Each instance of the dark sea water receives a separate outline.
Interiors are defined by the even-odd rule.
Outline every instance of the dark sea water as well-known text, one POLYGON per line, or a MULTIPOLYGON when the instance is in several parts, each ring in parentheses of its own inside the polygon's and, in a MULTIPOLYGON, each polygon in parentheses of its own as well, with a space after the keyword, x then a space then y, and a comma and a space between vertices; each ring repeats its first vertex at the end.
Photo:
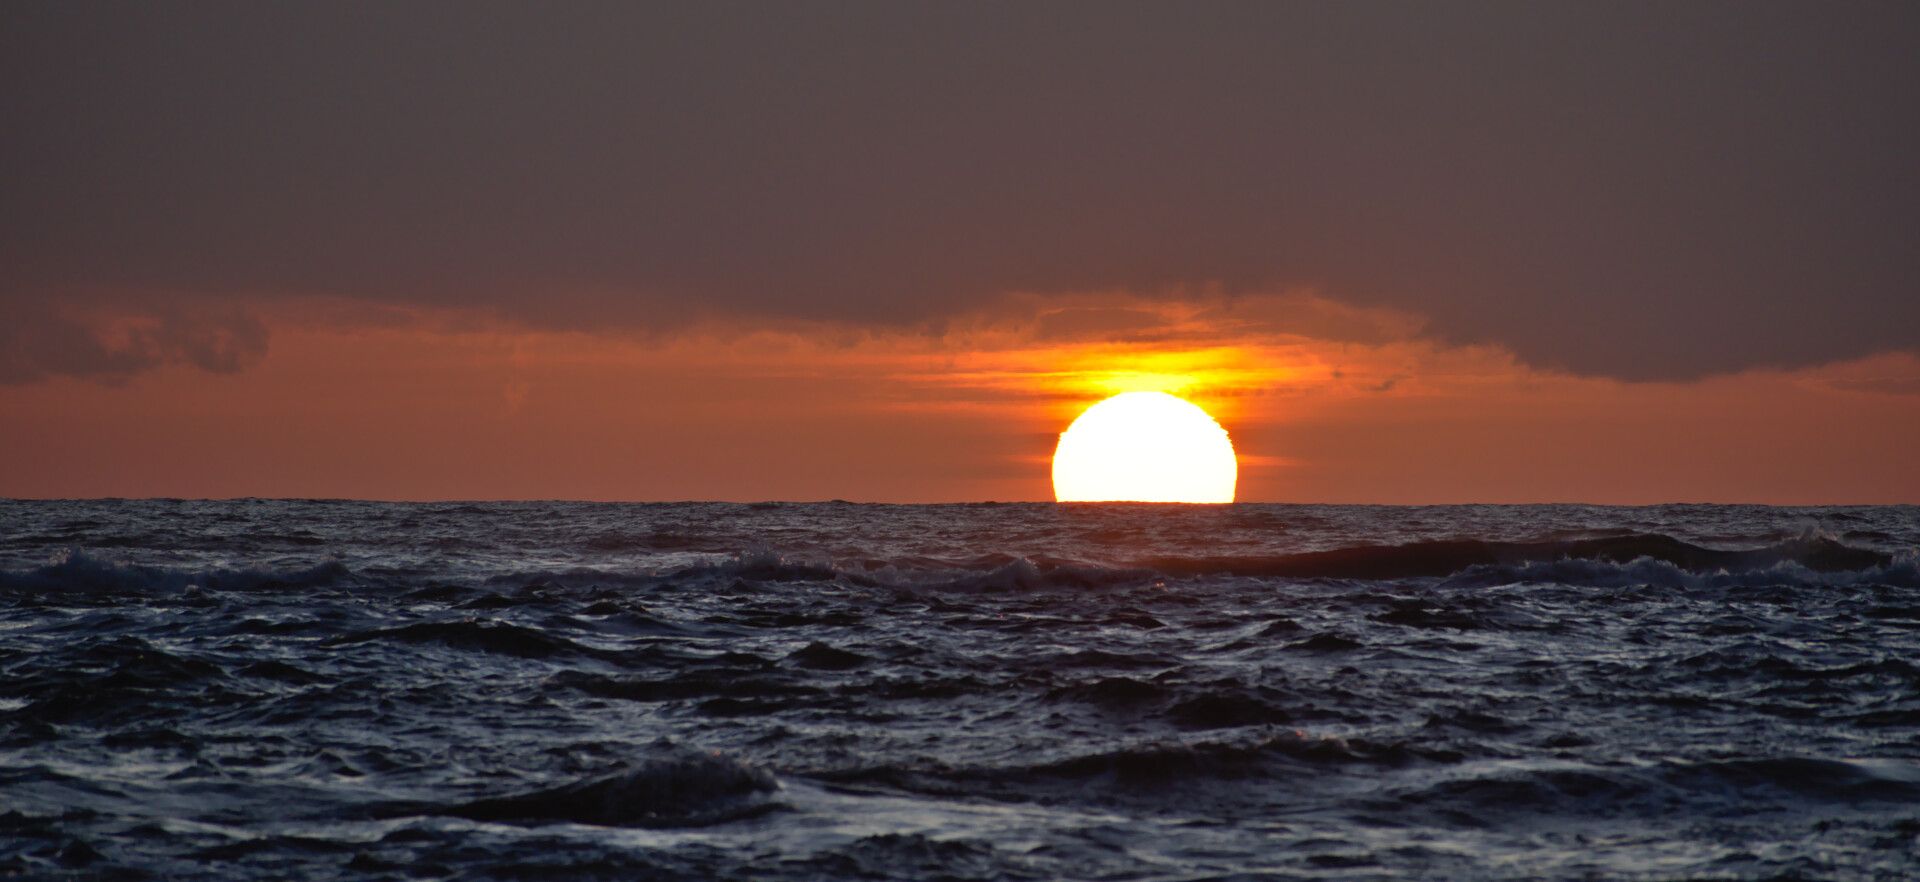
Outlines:
POLYGON ((0 877, 223 879, 1914 879, 1920 871, 1920 508, 1227 506, 402 504, 262 501, 0 502, 0 877))

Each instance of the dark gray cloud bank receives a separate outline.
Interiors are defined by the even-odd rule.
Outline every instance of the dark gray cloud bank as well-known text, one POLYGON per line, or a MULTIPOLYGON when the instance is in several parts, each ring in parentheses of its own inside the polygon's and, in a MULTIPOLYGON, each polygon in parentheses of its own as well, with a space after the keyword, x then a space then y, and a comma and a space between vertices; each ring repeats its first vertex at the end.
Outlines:
POLYGON ((4 378, 125 372, 168 359, 235 367, 255 353, 254 329, 228 312, 182 308, 314 293, 406 303, 488 306, 537 325, 653 327, 694 309, 887 322, 934 320, 1008 290, 1315 288, 1330 297, 1421 312, 1445 338, 1502 343, 1537 364, 1634 379, 1689 377, 1759 365, 1800 365, 1920 344, 1920 5, 1908 3, 1260 3, 784 4, 10 4, 0 17, 0 304, 10 315, 4 378), (63 303, 190 317, 132 352, 55 341, 63 303))

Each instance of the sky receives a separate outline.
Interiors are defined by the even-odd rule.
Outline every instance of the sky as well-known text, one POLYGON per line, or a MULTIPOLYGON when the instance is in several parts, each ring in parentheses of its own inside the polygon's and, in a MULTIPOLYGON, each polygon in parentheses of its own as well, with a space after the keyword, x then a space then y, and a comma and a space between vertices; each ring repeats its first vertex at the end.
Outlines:
POLYGON ((1049 499, 1048 462, 1057 435, 1083 407, 1115 392, 1158 388, 1192 398, 1221 420, 1241 454, 1241 500, 1323 502, 1920 502, 1920 103, 1920 8, 1906 3, 1408 3, 208 4, 15 3, 0 16, 0 487, 1 496, 974 500, 1049 499))

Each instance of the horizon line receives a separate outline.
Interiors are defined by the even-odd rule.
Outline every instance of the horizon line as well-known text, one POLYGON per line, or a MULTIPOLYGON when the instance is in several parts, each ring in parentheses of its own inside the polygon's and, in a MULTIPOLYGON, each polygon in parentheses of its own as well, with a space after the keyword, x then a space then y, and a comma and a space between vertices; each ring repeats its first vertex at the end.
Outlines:
POLYGON ((1132 500, 1085 501, 1012 500, 878 501, 834 498, 824 499, 604 499, 549 497, 445 498, 399 498, 308 496, 79 496, 73 497, 0 495, 0 502, 242 502, 251 501, 417 505, 562 504, 627 505, 803 505, 917 506, 1045 505, 1066 506, 1117 505, 1155 506, 1226 507, 1243 505, 1401 508, 1491 506, 1512 507, 1545 507, 1652 508, 1689 506, 1795 508, 1876 508, 1920 506, 1920 502, 1790 502, 1679 500, 1621 503, 1570 501, 1343 502, 1287 500, 1237 500, 1225 503, 1164 502, 1132 500))

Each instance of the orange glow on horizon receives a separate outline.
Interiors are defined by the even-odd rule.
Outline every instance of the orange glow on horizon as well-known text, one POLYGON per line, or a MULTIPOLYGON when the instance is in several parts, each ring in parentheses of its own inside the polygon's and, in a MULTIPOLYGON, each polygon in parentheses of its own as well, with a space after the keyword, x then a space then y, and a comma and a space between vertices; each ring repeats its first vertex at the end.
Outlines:
POLYGON ((1237 500, 1322 502, 1749 501, 1784 503, 1908 501, 1920 494, 1920 467, 1907 448, 1920 427, 1920 358, 1900 352, 1809 368, 1758 370, 1691 381, 1630 383, 1530 367, 1499 346, 1458 346, 1421 335, 1417 320, 1290 295, 1162 302, 1091 296, 1022 301, 934 328, 774 321, 697 322, 660 329, 555 330, 520 326, 478 310, 375 309, 355 302, 301 300, 258 313, 271 345, 229 374, 175 364, 110 383, 67 378, 0 386, 0 420, 33 429, 0 441, 0 496, 273 496, 429 499, 844 499, 903 502, 1054 499, 1049 468, 1063 429, 1093 402, 1126 392, 1165 392, 1190 401, 1233 429, 1237 500), (1130 329, 1049 321, 1079 312, 1130 315, 1130 329))

